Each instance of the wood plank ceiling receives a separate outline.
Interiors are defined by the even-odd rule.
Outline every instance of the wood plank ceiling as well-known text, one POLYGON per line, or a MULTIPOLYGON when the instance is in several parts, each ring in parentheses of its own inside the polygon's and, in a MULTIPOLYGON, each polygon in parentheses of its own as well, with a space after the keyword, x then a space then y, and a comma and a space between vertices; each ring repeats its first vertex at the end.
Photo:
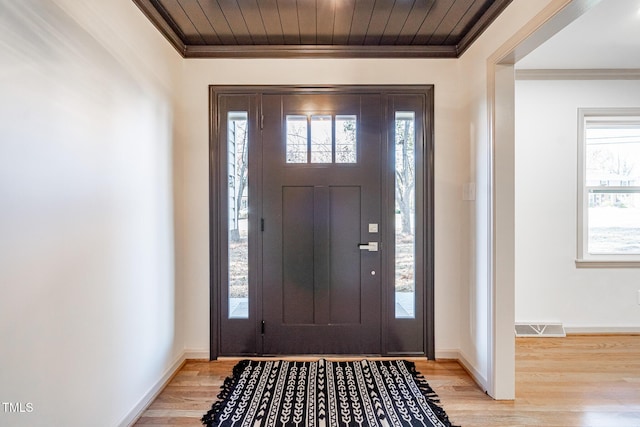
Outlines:
POLYGON ((459 57, 512 0, 133 0, 153 23, 184 57, 459 57))

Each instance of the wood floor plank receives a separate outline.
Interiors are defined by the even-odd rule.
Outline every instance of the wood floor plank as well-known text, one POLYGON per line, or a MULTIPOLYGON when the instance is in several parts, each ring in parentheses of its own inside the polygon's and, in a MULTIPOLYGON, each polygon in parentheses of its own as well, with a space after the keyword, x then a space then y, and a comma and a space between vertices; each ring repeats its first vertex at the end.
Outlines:
MULTIPOLYGON (((518 427, 522 426, 569 427, 640 427, 640 335, 609 335, 605 336, 569 336, 565 338, 520 338, 516 340, 516 401, 496 401, 487 396, 455 360, 429 361, 419 359, 411 359, 439 396, 443 407, 454 424, 466 427, 518 427)), ((200 418, 211 407, 226 377, 230 375, 237 360, 226 359, 215 361, 187 361, 169 384, 143 414, 136 424, 142 426, 201 426, 200 418)), ((331 358, 335 360, 348 360, 352 358, 331 358)))

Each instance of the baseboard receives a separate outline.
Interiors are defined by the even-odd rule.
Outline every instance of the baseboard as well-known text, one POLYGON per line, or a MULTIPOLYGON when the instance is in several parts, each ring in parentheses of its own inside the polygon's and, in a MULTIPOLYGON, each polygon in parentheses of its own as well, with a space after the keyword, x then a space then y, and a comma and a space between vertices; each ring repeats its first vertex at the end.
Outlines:
POLYGON ((462 353, 460 350, 452 349, 445 349, 443 350, 436 350, 436 360, 455 360, 459 362, 462 367, 470 376, 483 391, 487 391, 487 381, 485 377, 478 372, 462 353))
POLYGON ((482 375, 467 359, 462 352, 459 352, 458 357, 458 361, 467 372, 481 389, 485 392, 488 390, 488 382, 485 376, 482 375))
POLYGON ((185 351, 180 354, 162 376, 139 401, 123 419, 118 425, 120 427, 130 427, 135 423, 154 400, 163 390, 166 386, 173 378, 178 371, 182 368, 187 359, 186 354, 191 353, 185 351))
POLYGON ((632 335, 640 334, 640 327, 577 327, 565 326, 565 330, 568 335, 621 335, 634 334, 632 335))
POLYGON ((194 349, 195 350, 185 350, 184 354, 185 360, 210 360, 210 351, 206 349, 202 350, 198 350, 194 349))
POLYGON ((460 354, 459 350, 453 349, 446 349, 442 350, 436 350, 435 352, 435 356, 436 360, 458 360, 460 356, 460 354))

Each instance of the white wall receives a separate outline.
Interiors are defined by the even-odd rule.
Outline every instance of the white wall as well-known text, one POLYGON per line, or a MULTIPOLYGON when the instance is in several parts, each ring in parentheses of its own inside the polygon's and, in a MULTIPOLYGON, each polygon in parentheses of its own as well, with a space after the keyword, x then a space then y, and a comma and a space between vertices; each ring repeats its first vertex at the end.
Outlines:
POLYGON ((640 331, 640 306, 637 301, 640 279, 639 269, 576 269, 577 197, 577 150, 578 108, 640 107, 640 81, 517 80, 516 86, 516 322, 563 322, 568 329, 580 331, 618 331, 628 327, 640 331))
POLYGON ((4 405, 0 409, 0 425, 116 426, 157 382, 184 349, 179 296, 174 279, 172 140, 173 136, 173 90, 181 59, 129 0, 94 2, 35 0, 20 1, 0 0, 0 219, 0 402, 30 404, 33 412, 10 414, 4 405))
MULTIPOLYGON (((520 35, 541 12, 560 2, 542 1, 514 0, 461 58, 460 63, 465 105, 468 112, 468 121, 463 123, 468 134, 469 153, 467 174, 463 180, 476 185, 476 201, 466 202, 465 221, 469 231, 465 262, 469 265, 468 275, 464 277, 461 286, 461 309, 460 353, 467 367, 493 397, 509 399, 514 397, 514 348, 512 332, 504 330, 513 322, 513 280, 500 283, 498 288, 492 282, 495 268, 510 271, 512 265, 493 264, 491 240, 495 231, 491 229, 492 215, 510 215, 509 203, 513 204, 512 200, 501 201, 497 206, 491 196, 496 192, 496 185, 505 182, 493 183, 492 178, 496 167, 508 170, 512 167, 508 161, 511 142, 505 141, 500 147, 495 147, 490 137, 493 130, 489 110, 494 88, 490 84, 493 80, 493 65, 518 44, 520 35), (491 311, 492 304, 501 311, 499 323, 491 311), (497 166, 493 160, 499 156, 508 160, 497 166), (491 366, 493 358, 506 358, 502 363, 491 366), (490 342, 492 332, 497 342, 490 342), (498 300, 501 306, 495 305, 498 300)), ((500 232, 513 235, 513 229, 507 227, 500 232)), ((499 129, 503 134, 508 134, 509 129, 499 129)), ((506 105, 501 108, 506 112, 510 107, 506 105)))

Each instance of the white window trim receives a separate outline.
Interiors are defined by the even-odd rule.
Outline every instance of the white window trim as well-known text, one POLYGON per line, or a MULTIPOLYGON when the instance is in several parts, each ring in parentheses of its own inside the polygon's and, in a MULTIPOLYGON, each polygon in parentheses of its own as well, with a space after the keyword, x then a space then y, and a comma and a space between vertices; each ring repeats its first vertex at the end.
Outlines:
MULTIPOLYGON (((578 149, 577 210, 577 257, 575 261, 577 267, 582 268, 640 268, 640 254, 625 255, 621 254, 613 255, 599 255, 587 253, 588 231, 587 227, 588 221, 588 189, 585 184, 586 180, 586 145, 584 128, 586 120, 592 117, 604 117, 614 119, 623 119, 627 117, 640 117, 640 109, 634 108, 608 108, 604 109, 592 108, 579 108, 578 113, 578 149)), ((639 188, 635 187, 619 187, 622 189, 639 188)))

